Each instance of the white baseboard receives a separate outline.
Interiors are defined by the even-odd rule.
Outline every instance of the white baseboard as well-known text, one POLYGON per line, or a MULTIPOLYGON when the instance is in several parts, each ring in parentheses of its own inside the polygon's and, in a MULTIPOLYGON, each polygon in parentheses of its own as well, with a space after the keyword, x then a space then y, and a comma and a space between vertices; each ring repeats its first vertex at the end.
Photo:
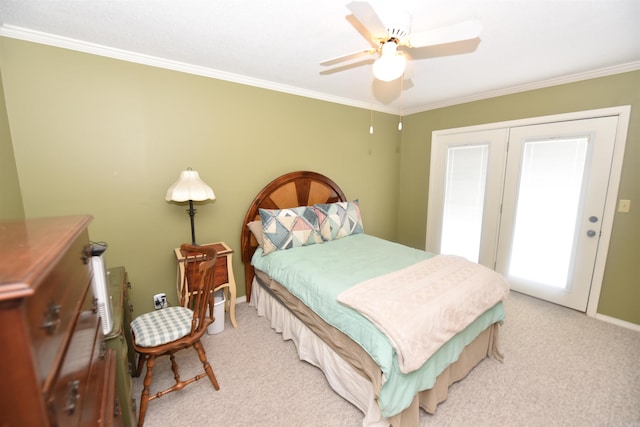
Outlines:
POLYGON ((629 322, 601 314, 597 313, 595 316, 595 318, 606 322, 639 332, 640 332, 640 325, 629 322))
POLYGON ((236 304, 242 303, 246 303, 246 296, 241 296, 243 297, 237 297, 236 300, 236 304))

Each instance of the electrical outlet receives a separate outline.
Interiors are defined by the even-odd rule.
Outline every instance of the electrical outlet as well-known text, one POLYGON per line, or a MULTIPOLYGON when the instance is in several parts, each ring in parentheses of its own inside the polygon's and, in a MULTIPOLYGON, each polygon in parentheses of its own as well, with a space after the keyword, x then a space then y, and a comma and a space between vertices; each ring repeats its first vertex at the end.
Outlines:
POLYGON ((160 309, 165 308, 167 307, 167 303, 166 294, 164 293, 161 293, 154 295, 153 300, 155 309, 160 309))

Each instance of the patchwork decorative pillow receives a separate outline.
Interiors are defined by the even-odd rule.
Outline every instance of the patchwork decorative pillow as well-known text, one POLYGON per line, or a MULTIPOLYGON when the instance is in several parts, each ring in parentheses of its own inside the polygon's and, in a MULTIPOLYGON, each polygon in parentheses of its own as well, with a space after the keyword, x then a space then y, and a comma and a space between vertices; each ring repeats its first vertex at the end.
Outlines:
POLYGON ((307 207, 309 206, 278 210, 259 209, 259 213, 261 218, 263 235, 263 255, 276 251, 318 243, 322 243, 322 239, 319 233, 318 224, 318 218, 316 212, 313 207, 307 207))
POLYGON ((327 241, 334 240, 354 234, 363 233, 363 229, 358 199, 350 202, 340 202, 328 204, 316 204, 314 208, 318 216, 320 233, 323 240, 327 241))

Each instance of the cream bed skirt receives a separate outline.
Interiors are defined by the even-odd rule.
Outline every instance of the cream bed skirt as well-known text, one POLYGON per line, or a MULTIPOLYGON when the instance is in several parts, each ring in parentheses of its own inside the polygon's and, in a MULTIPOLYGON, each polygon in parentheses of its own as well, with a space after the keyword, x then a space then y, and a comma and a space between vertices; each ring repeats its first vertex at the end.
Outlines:
POLYGON ((257 309, 257 314, 269 320, 272 328, 283 336, 284 340, 291 340, 295 343, 300 359, 308 362, 322 370, 334 391, 358 408, 364 415, 362 426, 418 427, 421 408, 430 413, 434 413, 438 404, 447 398, 449 386, 465 377, 481 360, 490 355, 501 361, 502 357, 497 347, 499 326, 495 324, 489 327, 467 346, 457 361, 438 376, 435 386, 431 389, 418 393, 409 407, 402 412, 388 419, 383 418, 376 400, 376 383, 380 383, 381 379, 371 381, 338 354, 271 294, 254 278, 250 305, 257 309))

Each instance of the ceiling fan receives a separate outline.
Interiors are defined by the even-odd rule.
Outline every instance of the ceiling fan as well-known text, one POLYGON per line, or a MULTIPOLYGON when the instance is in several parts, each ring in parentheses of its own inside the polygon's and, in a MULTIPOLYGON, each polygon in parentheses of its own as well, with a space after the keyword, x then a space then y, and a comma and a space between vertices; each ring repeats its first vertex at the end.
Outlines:
POLYGON ((384 81, 392 81, 402 76, 406 66, 406 57, 403 51, 398 50, 399 47, 418 48, 432 46, 477 38, 482 30, 482 24, 477 20, 473 19, 443 27, 416 33, 411 33, 411 14, 401 11, 394 11, 380 17, 368 2, 360 1, 352 1, 346 6, 367 32, 373 47, 360 51, 323 61, 320 65, 327 66, 332 65, 364 55, 380 54, 373 64, 373 73, 375 78, 384 81))

